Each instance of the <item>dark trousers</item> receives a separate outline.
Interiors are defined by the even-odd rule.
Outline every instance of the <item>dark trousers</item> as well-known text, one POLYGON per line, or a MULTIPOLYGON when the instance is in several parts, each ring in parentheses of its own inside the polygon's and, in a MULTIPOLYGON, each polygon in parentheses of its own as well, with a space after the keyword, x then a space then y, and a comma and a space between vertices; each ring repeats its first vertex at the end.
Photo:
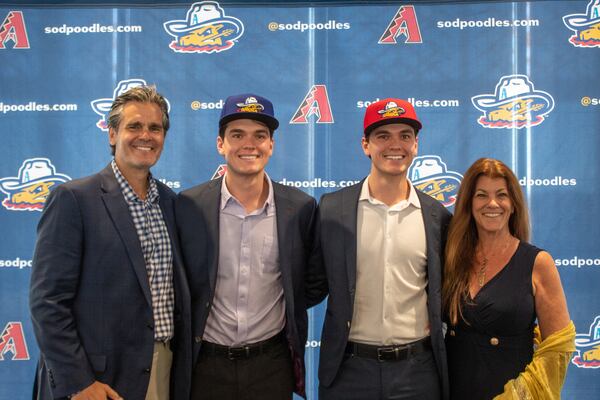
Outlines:
POLYGON ((259 354, 250 357, 231 360, 222 354, 213 354, 201 351, 198 361, 194 369, 192 383, 192 400, 288 400, 292 399, 294 387, 294 380, 291 356, 286 342, 283 340, 278 343, 267 348, 259 354))
POLYGON ((319 386, 319 400, 441 400, 440 381, 432 351, 428 350, 400 361, 385 361, 381 362, 374 359, 360 357, 346 354, 336 378, 329 387, 319 386))

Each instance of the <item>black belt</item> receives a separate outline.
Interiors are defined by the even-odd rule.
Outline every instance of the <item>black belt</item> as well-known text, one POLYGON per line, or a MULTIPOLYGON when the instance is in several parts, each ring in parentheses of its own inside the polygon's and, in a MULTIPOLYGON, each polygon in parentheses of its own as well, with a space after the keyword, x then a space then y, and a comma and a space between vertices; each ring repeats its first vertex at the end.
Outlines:
POLYGON ((209 342, 203 341, 202 343, 200 352, 204 354, 224 356, 230 360, 246 359, 254 357, 263 353, 267 350, 283 343, 285 337, 283 331, 278 334, 266 340, 255 343, 237 347, 230 347, 209 342))
POLYGON ((382 346, 364 344, 348 341, 346 348, 346 353, 351 354, 355 356, 374 359, 380 361, 397 361, 407 359, 412 355, 431 350, 431 344, 430 337, 427 337, 420 340, 402 345, 382 346))

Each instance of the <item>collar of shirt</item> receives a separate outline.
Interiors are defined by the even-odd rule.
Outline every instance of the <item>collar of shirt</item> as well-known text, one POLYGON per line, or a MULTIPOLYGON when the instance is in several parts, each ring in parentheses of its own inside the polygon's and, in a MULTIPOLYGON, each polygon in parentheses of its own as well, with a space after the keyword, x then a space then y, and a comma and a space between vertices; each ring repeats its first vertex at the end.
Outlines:
POLYGON ((407 179, 409 187, 409 194, 408 199, 403 200, 389 207, 384 203, 377 199, 371 196, 368 184, 370 176, 367 176, 362 185, 361 192, 359 197, 359 201, 367 201, 374 205, 382 205, 389 208, 390 211, 402 211, 410 205, 412 205, 417 208, 421 208, 420 202, 415 189, 411 182, 407 179))
MULTIPOLYGON (((259 215, 265 212, 267 216, 272 216, 275 212, 274 195, 273 186, 270 178, 265 171, 265 179, 268 184, 269 192, 266 200, 262 207, 256 210, 248 215, 259 215)), ((222 180, 221 191, 221 200, 220 209, 222 212, 234 205, 236 206, 235 208, 241 207, 242 211, 244 208, 240 202, 231 194, 227 187, 226 182, 226 173, 222 180)), ((245 210, 244 213, 245 216, 245 210)))
POLYGON ((153 204, 157 203, 159 199, 159 195, 157 186, 156 182, 150 172, 148 178, 149 182, 149 186, 146 198, 146 200, 142 200, 135 192, 120 171, 118 167, 114 158, 113 158, 111 162, 112 169, 119 184, 121 190, 125 198, 128 203, 137 202, 145 203, 146 201, 153 204))

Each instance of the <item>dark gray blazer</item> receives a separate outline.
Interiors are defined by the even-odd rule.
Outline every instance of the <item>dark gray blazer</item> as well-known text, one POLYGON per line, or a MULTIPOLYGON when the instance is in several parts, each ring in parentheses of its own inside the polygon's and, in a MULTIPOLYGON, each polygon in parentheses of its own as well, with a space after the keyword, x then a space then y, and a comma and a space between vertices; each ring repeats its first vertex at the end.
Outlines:
MULTIPOLYGON (((154 323, 149 282, 142 250, 129 209, 110 165, 99 173, 60 185, 49 196, 38 226, 38 235, 33 262, 30 291, 30 304, 34 330, 41 351, 33 397, 44 400, 66 397, 81 390, 97 380, 109 385, 124 398, 130 400, 143 400, 147 391, 154 346, 154 323)), ((191 381, 191 335, 190 298, 177 241, 174 217, 174 193, 164 185, 157 181, 161 208, 172 244, 175 299, 175 336, 171 344, 174 354, 171 389, 173 399, 188 400, 191 381)))
MULTIPOLYGON (((293 351, 294 369, 296 376, 296 392, 304 396, 304 352, 307 335, 307 309, 320 301, 314 286, 320 280, 314 276, 308 262, 311 252, 313 236, 313 225, 316 209, 316 201, 302 191, 273 182, 274 199, 276 208, 279 260, 285 301, 286 323, 286 336, 293 351)), ((214 297, 219 255, 219 218, 222 178, 205 183, 180 193, 176 203, 176 218, 184 262, 188 276, 192 298, 193 366, 197 362, 204 330, 214 297)))
MULTIPOLYGON (((356 282, 357 224, 357 208, 363 182, 335 192, 323 195, 319 205, 319 244, 327 277, 329 294, 321 340, 319 375, 320 384, 327 387, 333 382, 339 370, 346 346, 352 321, 356 282)), ((452 216, 442 205, 429 196, 417 190, 417 194, 421 204, 427 242, 428 300, 428 309, 431 332, 432 347, 441 382, 443 397, 448 399, 448 380, 446 354, 442 329, 442 317, 441 294, 443 259, 447 228, 452 216)))

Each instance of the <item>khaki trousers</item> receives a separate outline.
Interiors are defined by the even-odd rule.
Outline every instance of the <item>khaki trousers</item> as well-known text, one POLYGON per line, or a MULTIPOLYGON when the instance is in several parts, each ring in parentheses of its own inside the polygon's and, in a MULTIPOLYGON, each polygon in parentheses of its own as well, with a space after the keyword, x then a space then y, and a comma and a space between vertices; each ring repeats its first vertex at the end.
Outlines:
POLYGON ((172 361, 172 353, 170 349, 170 341, 165 342, 155 342, 154 347, 153 358, 150 377, 149 384, 145 400, 169 400, 170 376, 172 361))

